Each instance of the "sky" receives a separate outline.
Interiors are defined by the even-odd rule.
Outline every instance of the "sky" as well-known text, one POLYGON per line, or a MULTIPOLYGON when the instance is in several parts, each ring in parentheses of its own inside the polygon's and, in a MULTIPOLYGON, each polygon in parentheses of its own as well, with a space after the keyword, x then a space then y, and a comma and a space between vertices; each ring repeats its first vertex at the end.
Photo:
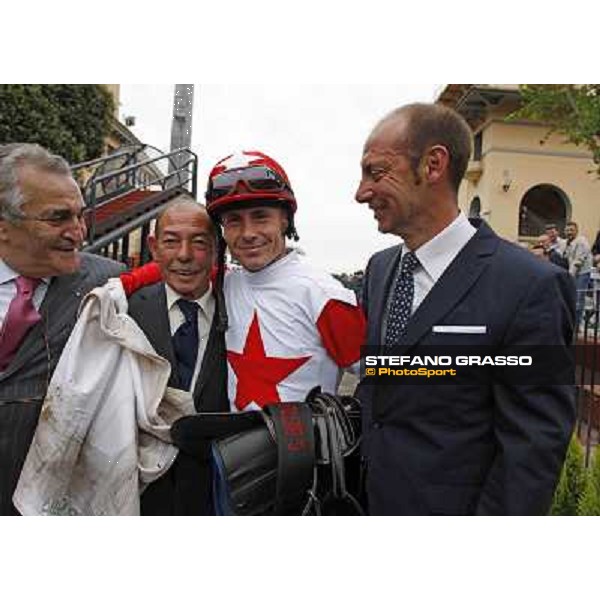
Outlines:
MULTIPOLYGON (((195 84, 192 130, 192 150, 199 155, 198 191, 203 194, 210 169, 218 160, 238 150, 261 150, 281 163, 290 178, 298 204, 296 225, 300 238, 299 244, 312 264, 333 273, 352 272, 364 268, 371 253, 399 242, 396 236, 379 234, 371 210, 353 201, 360 176, 360 164, 363 143, 378 120, 395 107, 414 101, 432 101, 443 85, 438 84, 270 85, 238 85, 195 84)), ((174 85, 121 84, 119 116, 134 115, 137 123, 131 129, 142 141, 169 151, 174 85)))

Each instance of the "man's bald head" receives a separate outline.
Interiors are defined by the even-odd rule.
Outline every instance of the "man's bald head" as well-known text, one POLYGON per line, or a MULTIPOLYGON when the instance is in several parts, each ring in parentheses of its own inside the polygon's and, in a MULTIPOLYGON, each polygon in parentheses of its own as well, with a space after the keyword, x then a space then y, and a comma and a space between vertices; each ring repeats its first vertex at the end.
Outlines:
POLYGON ((384 134, 391 137, 396 150, 409 156, 413 171, 417 174, 419 163, 427 149, 435 145, 445 146, 449 154, 449 178, 453 189, 457 192, 467 167, 471 152, 471 144, 472 136, 470 127, 458 113, 448 107, 438 104, 415 103, 400 107, 385 116, 374 128, 366 145, 373 139, 384 134))
POLYGON ((181 198, 168 203, 158 217, 155 224, 154 233, 155 237, 160 236, 160 228, 166 217, 175 212, 188 214, 192 217, 199 214, 205 216, 208 224, 211 235, 215 238, 216 232, 212 221, 204 205, 200 204, 193 199, 181 198))
POLYGON ((148 236, 148 242, 153 258, 160 268, 164 281, 175 292, 185 299, 196 300, 206 293, 209 287, 211 271, 215 263, 216 246, 215 229, 211 219, 204 207, 192 200, 177 200, 168 205, 157 220, 154 234, 148 236))

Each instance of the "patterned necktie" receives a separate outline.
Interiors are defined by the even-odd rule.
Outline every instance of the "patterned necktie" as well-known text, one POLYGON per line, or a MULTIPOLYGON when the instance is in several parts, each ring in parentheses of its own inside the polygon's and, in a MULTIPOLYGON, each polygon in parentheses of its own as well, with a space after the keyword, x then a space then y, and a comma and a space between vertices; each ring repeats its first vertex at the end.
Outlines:
POLYGON ((181 389, 188 390, 190 389, 193 376, 195 369, 198 352, 199 339, 198 326, 198 315, 199 305, 195 302, 179 299, 177 303, 185 318, 185 322, 178 328, 172 338, 175 355, 177 362, 180 379, 181 389))
POLYGON ((388 315, 385 342, 386 346, 398 344, 400 339, 404 333, 411 314, 412 307, 414 296, 414 280, 413 273, 419 262, 414 253, 410 252, 404 252, 402 257, 400 273, 397 279, 388 315))
POLYGON ((41 280, 18 275, 16 281, 17 294, 12 300, 4 320, 0 334, 0 371, 4 370, 10 363, 30 328, 41 319, 39 312, 35 309, 32 298, 35 291, 41 280))

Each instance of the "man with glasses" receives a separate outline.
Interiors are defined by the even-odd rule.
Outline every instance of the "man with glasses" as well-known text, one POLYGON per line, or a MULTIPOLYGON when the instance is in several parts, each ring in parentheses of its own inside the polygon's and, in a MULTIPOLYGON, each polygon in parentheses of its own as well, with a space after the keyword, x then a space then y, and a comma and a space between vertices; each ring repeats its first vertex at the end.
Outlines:
POLYGON ((402 243, 371 256, 365 276, 363 304, 367 313, 369 346, 390 347, 392 356, 419 354, 450 354, 458 346, 462 355, 502 355, 524 346, 541 350, 540 371, 517 380, 514 370, 485 368, 456 369, 455 376, 446 380, 405 378, 378 383, 365 376, 357 392, 363 403, 363 453, 367 462, 367 494, 370 513, 400 515, 423 514, 547 514, 574 424, 573 357, 569 350, 573 329, 575 301, 573 282, 565 271, 498 237, 481 219, 470 222, 458 208, 458 191, 471 154, 471 129, 459 114, 439 104, 412 104, 393 111, 378 123, 363 146, 362 175, 355 200, 371 209, 381 232, 401 236, 402 243))
POLYGON ((40 409, 49 381, 74 324, 78 307, 83 296, 91 289, 106 282, 109 277, 118 275, 124 268, 114 261, 80 253, 86 230, 83 214, 84 204, 79 188, 71 175, 69 165, 61 158, 34 144, 5 144, 0 149, 0 515, 16 514, 12 501, 12 495, 36 426, 40 409))

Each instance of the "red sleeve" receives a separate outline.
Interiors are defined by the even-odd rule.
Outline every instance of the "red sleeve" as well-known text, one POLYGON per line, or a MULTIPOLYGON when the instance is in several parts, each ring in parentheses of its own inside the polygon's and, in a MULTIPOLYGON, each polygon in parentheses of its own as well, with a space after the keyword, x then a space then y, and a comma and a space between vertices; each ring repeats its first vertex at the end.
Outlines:
POLYGON ((127 297, 131 296, 136 291, 143 287, 162 281, 162 278, 160 270, 158 266, 154 261, 142 266, 121 274, 120 278, 127 297))
POLYGON ((317 320, 317 328, 320 334, 325 348, 330 356, 338 366, 345 368, 351 365, 360 359, 360 349, 366 342, 366 320, 362 308, 358 306, 354 306, 338 300, 329 300, 317 320))
MULTIPOLYGON (((135 292, 141 288, 162 281, 162 275, 156 262, 151 262, 142 266, 121 274, 120 278, 127 297, 131 296, 135 292)), ((211 269, 210 280, 214 284, 217 272, 216 266, 211 269)))

